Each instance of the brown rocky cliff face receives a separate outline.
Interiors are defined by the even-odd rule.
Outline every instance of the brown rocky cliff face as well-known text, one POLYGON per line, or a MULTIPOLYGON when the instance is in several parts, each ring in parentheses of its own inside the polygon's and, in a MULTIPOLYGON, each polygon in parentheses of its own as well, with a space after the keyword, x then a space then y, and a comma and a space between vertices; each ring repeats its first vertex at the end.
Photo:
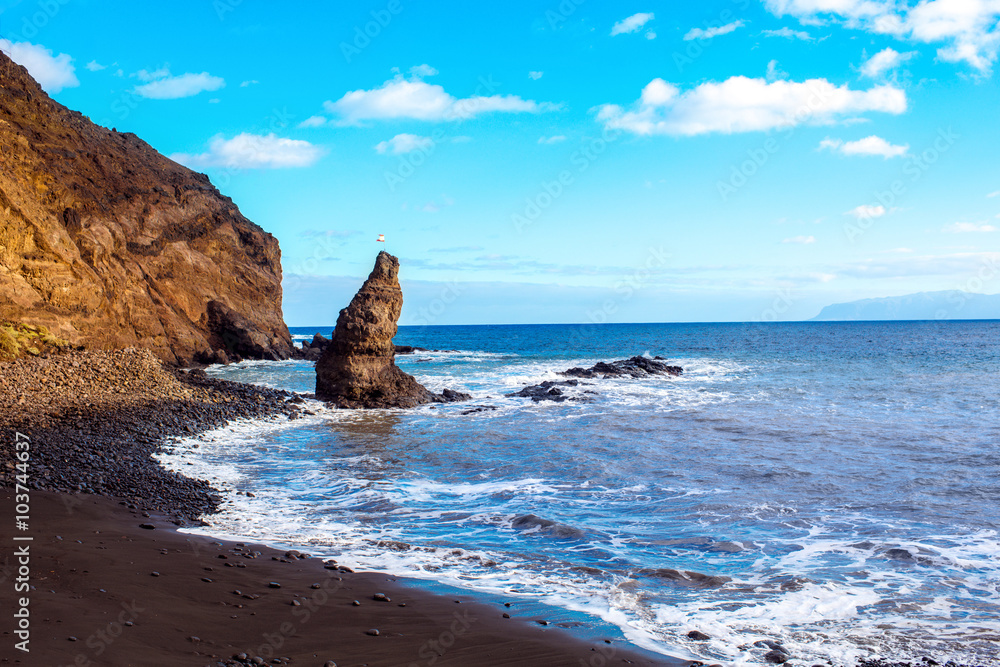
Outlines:
POLYGON ((231 200, 218 192, 206 177, 169 160, 134 135, 105 129, 50 99, 27 72, 0 52, 0 319, 48 326, 59 337, 93 348, 145 347, 169 363, 214 358, 218 349, 241 356, 284 359, 293 353, 291 339, 282 318, 280 251, 276 239, 245 218, 231 200), (235 323, 245 329, 233 331, 219 328, 235 323))
POLYGON ((394 364, 395 350, 392 340, 395 335, 403 301, 401 288, 398 281, 399 263, 397 258, 383 251, 378 256, 373 270, 348 307, 341 310, 332 339, 317 363, 316 396, 344 408, 366 408, 413 407, 424 403, 462 400, 470 396, 447 390, 441 395, 433 394, 394 364))

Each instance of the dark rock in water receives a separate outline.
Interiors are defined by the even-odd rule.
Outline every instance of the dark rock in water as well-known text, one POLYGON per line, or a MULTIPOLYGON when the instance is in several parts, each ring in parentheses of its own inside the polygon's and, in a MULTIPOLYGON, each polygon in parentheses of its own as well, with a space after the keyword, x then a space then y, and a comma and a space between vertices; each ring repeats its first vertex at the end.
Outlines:
POLYGON ((687 633, 688 638, 698 641, 705 641, 710 639, 710 636, 697 630, 693 630, 687 633))
POLYGON ((596 378, 627 377, 640 378, 656 375, 663 375, 678 376, 682 374, 682 368, 678 366, 671 366, 659 361, 660 357, 652 359, 640 356, 634 356, 628 359, 609 362, 600 362, 589 369, 575 367, 560 373, 560 375, 581 378, 596 378))
POLYGON ((318 361, 324 351, 330 343, 329 339, 317 332, 311 341, 303 341, 301 349, 300 356, 308 360, 318 361))
POLYGON ((571 397, 566 395, 557 387, 562 386, 570 386, 575 387, 579 385, 579 381, 575 380, 568 380, 566 381, 545 381, 539 384, 526 387, 517 392, 506 394, 507 397, 521 397, 530 398, 536 402, 548 400, 549 401, 562 402, 568 400, 584 400, 579 397, 571 397))
POLYGON ((648 569, 640 569, 635 573, 640 575, 675 581, 684 585, 699 588, 704 588, 719 587, 732 580, 728 577, 719 575, 709 575, 692 571, 681 571, 671 568, 664 568, 648 569))
POLYGON ((891 559, 906 561, 915 561, 914 557, 912 553, 905 549, 899 548, 891 548, 885 552, 885 556, 891 559))
POLYGON ((497 406, 483 406, 481 405, 464 411, 460 414, 467 415, 481 412, 492 411, 498 409, 497 406))
POLYGON ((452 402, 471 398, 466 394, 449 390, 435 395, 396 366, 394 361, 395 351, 392 339, 395 335, 403 301, 398 279, 399 263, 397 258, 383 251, 378 254, 373 271, 347 308, 341 310, 332 339, 317 363, 316 396, 338 407, 349 408, 407 408, 432 402, 452 402))
POLYGON ((769 663, 776 664, 783 664, 789 661, 792 658, 786 653, 775 649, 768 652, 764 655, 764 659, 769 663))
POLYGON ((529 530, 537 528, 541 532, 549 534, 555 537, 569 539, 578 539, 584 537, 584 532, 574 527, 539 517, 533 514, 527 514, 515 518, 512 522, 512 527, 521 530, 529 530))

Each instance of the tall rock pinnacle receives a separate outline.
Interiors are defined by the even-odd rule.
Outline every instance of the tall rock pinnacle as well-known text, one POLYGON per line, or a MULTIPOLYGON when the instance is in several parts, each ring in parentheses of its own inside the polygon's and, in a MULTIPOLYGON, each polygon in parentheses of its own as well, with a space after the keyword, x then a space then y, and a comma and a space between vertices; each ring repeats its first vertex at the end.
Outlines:
POLYGON ((332 339, 316 365, 316 396, 343 408, 407 408, 431 402, 444 402, 466 399, 470 396, 447 390, 442 394, 433 394, 394 364, 395 353, 392 340, 396 333, 403 302, 402 293, 398 280, 399 260, 382 250, 377 257, 373 270, 348 307, 341 310, 332 339))

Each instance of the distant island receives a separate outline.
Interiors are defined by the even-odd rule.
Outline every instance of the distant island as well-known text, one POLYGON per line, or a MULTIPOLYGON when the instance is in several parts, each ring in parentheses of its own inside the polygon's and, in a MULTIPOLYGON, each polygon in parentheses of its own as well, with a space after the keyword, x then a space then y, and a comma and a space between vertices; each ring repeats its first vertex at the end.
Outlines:
POLYGON ((867 321, 890 320, 949 320, 1000 319, 1000 294, 983 294, 952 290, 947 291, 925 292, 893 297, 875 298, 830 305, 823 308, 821 312, 809 321, 867 321))

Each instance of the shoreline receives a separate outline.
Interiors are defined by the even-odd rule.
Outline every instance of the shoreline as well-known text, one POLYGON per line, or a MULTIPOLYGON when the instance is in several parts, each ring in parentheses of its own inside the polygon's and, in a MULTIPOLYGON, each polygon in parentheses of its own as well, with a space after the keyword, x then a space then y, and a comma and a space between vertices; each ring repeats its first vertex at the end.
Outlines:
MULTIPOLYGON (((268 664, 311 665, 443 665, 689 665, 689 661, 650 656, 622 641, 584 641, 555 625, 541 626, 537 617, 518 614, 517 605, 487 604, 474 595, 446 596, 432 593, 388 574, 327 569, 323 561, 249 543, 230 542, 178 532, 168 514, 153 512, 147 517, 123 501, 95 495, 36 491, 32 493, 33 532, 31 609, 33 617, 30 653, 21 657, 8 649, 14 641, 8 628, 4 628, 0 664, 93 665, 248 665, 258 655, 268 664)), ((12 509, 11 494, 3 493, 3 507, 12 509)), ((9 530, 4 529, 0 539, 9 544, 9 530)))
MULTIPOLYGON (((31 633, 28 655, 12 648, 16 641, 12 620, 0 628, 0 664, 102 665, 151 664, 256 665, 287 657, 281 665, 687 665, 689 661, 660 656, 616 639, 588 641, 540 617, 519 617, 515 597, 510 607, 483 603, 483 596, 433 594, 417 582, 383 574, 325 569, 319 560, 261 546, 180 533, 176 528, 203 524, 199 516, 218 510, 221 495, 207 482, 166 471, 153 457, 168 437, 196 435, 239 419, 284 416, 295 420, 302 410, 302 399, 290 392, 207 378, 202 371, 167 369, 145 350, 73 352, 0 364, 0 495, 9 521, 0 522, 0 541, 12 545, 16 432, 30 437, 31 633), (254 654, 274 653, 263 663, 253 663, 254 654)), ((13 577, 11 551, 5 550, 0 580, 13 577)), ((14 592, 8 581, 0 599, 15 608, 14 592)))

